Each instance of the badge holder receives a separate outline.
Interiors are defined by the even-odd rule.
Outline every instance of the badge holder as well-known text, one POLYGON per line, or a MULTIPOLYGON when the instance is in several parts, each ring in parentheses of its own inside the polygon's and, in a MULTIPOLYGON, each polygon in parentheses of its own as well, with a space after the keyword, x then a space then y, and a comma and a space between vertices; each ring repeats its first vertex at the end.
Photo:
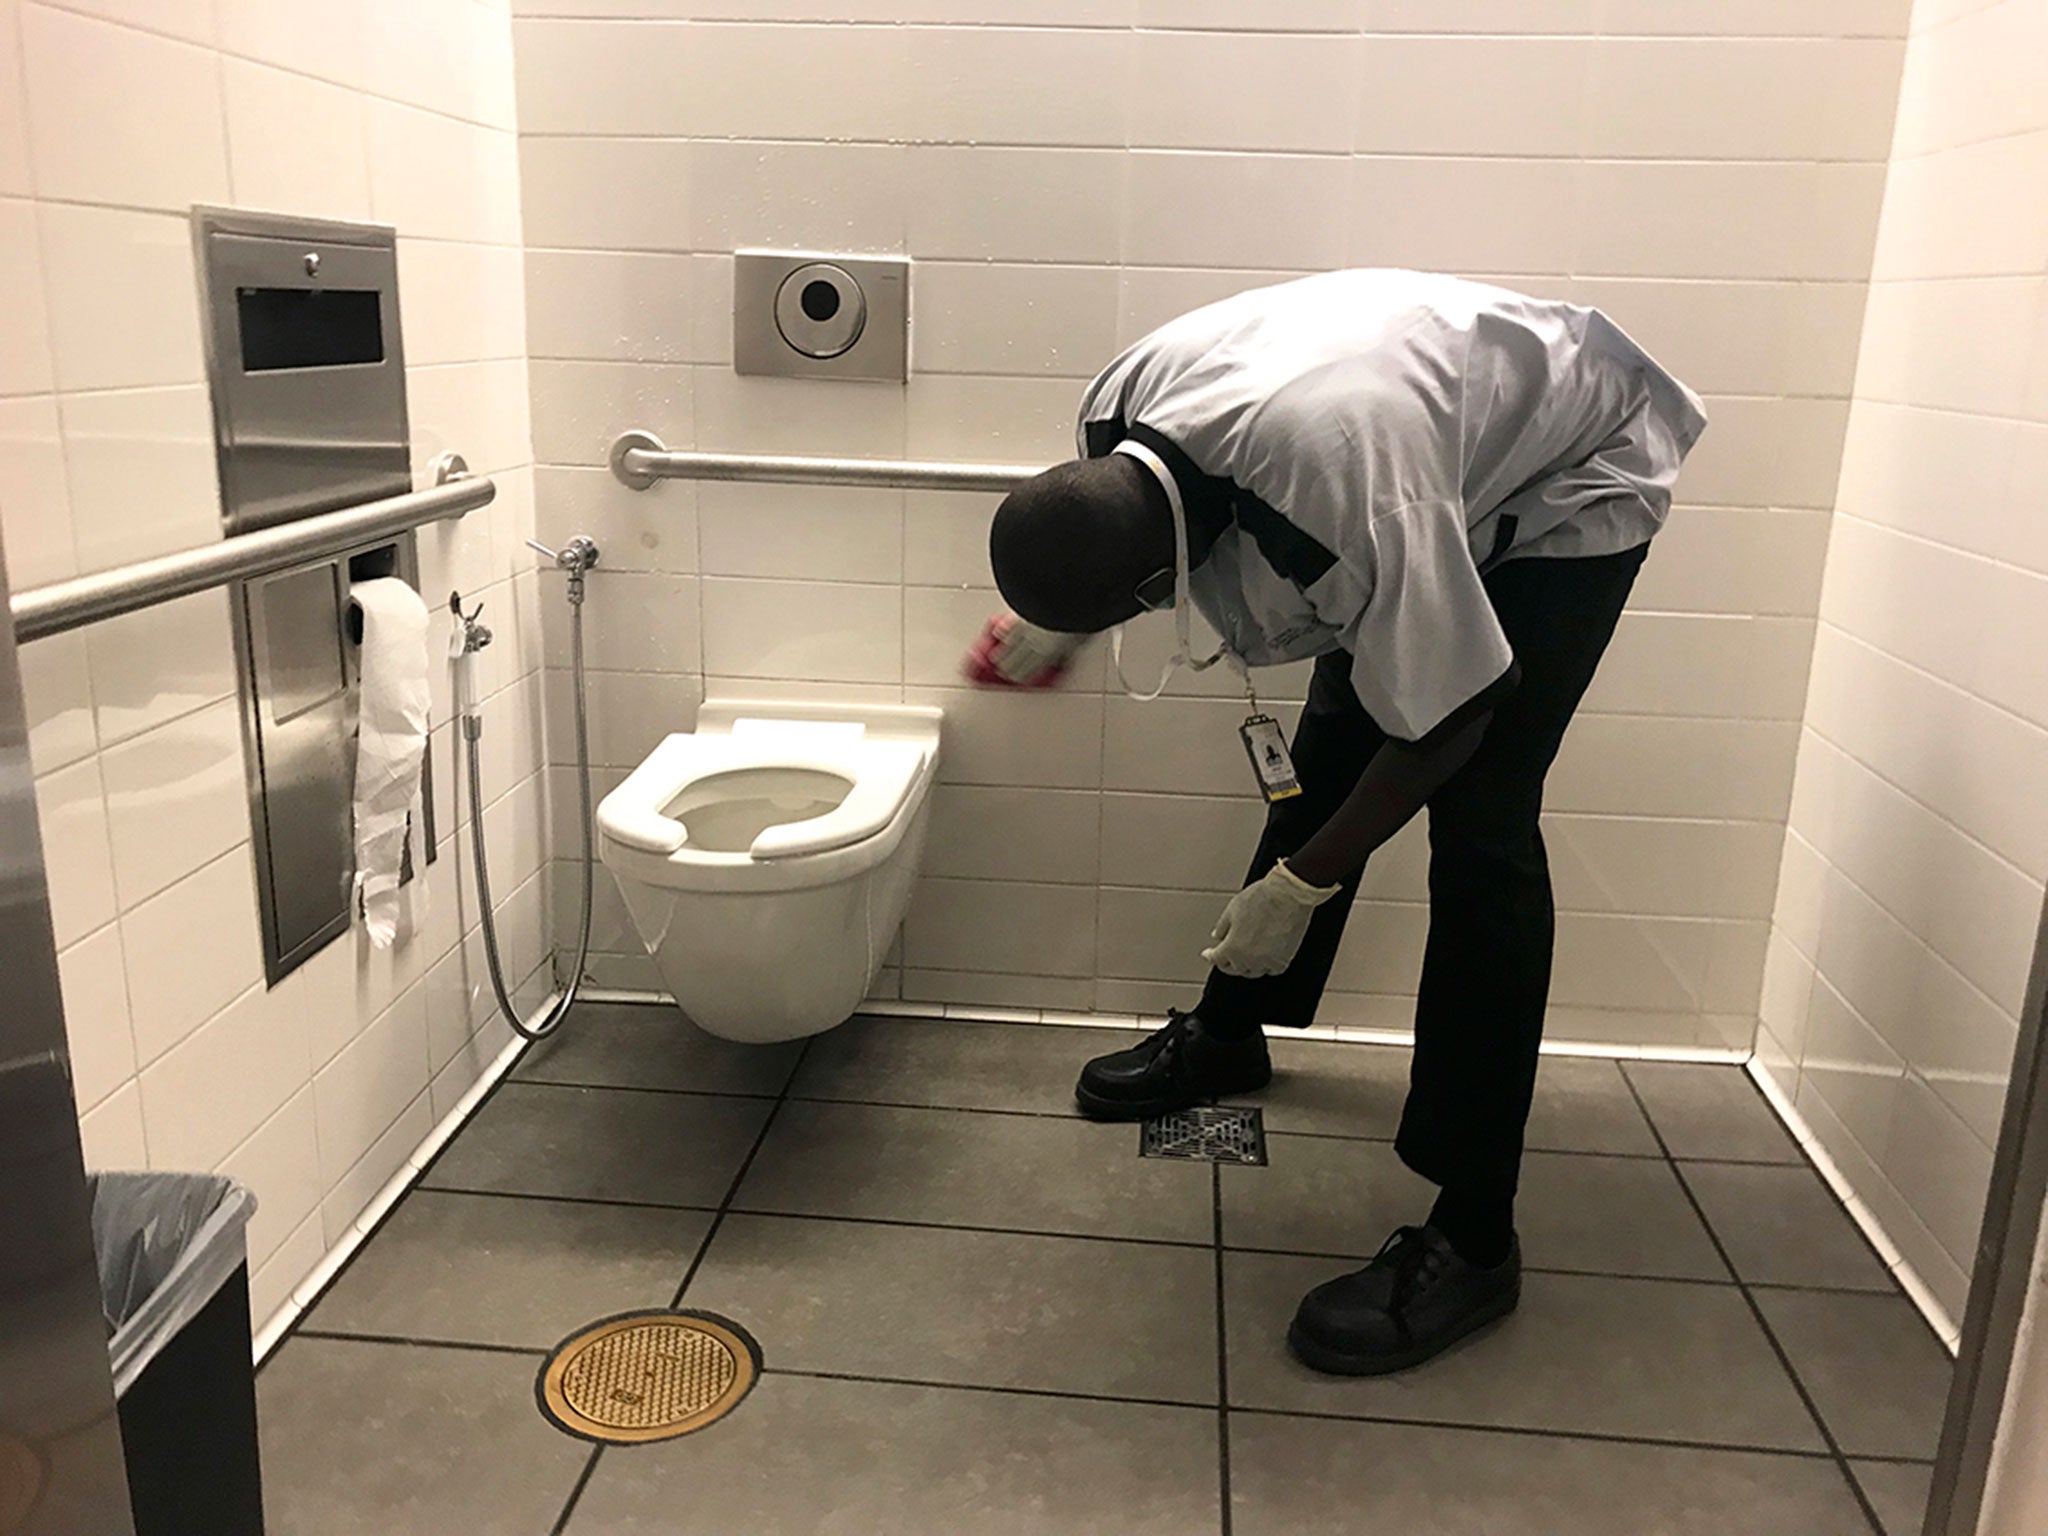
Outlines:
POLYGON ((1303 793, 1280 724, 1276 719, 1261 712, 1248 669, 1233 656, 1244 682, 1250 713, 1240 728, 1240 734, 1262 796, 1270 804, 1297 797, 1303 793))

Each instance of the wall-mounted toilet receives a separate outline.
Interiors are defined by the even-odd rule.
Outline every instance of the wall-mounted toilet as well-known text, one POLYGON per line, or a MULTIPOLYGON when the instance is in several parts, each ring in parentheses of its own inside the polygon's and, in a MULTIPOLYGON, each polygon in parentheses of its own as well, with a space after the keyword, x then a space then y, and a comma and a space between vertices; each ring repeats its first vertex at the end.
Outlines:
POLYGON ((601 854, 667 987, 688 1017, 712 1034, 739 1041, 772 1042, 816 1034, 845 1020, 865 998, 902 921, 921 857, 939 754, 941 713, 937 708, 706 701, 694 732, 669 735, 597 809, 601 854))

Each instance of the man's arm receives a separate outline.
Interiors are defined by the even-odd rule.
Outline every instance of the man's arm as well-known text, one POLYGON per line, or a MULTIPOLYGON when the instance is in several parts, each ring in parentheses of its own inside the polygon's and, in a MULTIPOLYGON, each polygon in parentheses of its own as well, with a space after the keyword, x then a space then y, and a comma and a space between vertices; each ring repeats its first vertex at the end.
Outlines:
POLYGON ((1311 886, 1334 886, 1363 867, 1371 853, 1407 823, 1435 791, 1472 758, 1492 716, 1487 709, 1427 745, 1389 739, 1369 762, 1349 797, 1298 852, 1287 858, 1288 869, 1311 886))

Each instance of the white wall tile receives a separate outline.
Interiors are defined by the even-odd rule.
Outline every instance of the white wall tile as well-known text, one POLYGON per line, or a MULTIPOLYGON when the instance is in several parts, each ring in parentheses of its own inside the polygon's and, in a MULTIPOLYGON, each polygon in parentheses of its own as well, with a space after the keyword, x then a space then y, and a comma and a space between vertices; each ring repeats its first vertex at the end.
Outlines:
POLYGON ((936 705, 946 712, 939 779, 942 783, 985 784, 1047 788, 1098 788, 1102 780, 1104 700, 1098 695, 1051 692, 1016 693, 962 688, 906 688, 905 702, 936 705))
POLYGON ((1507 149, 1529 156, 1565 156, 1579 153, 1584 142, 1588 75, 1598 50, 1581 38, 1541 39, 1518 27, 1509 30, 1521 35, 1408 37, 1370 36, 1358 42, 1354 56, 1361 79, 1355 147, 1360 154, 1497 155, 1507 149))
POLYGON ((1489 159, 1371 156, 1350 162, 1344 259, 1360 265, 1406 266, 1462 273, 1478 272, 1536 274, 1571 272, 1581 263, 1586 221, 1578 206, 1589 168, 1574 160, 1489 159))
POLYGON ((689 180, 695 147, 682 140, 522 136, 519 149, 525 239, 531 247, 684 250, 692 246, 689 180), (640 188, 638 196, 619 196, 620 188, 640 188))
POLYGON ((110 923, 65 949, 58 957, 67 1040, 74 1088, 80 1112, 88 1111, 105 1100, 135 1076, 136 1056, 129 1015, 119 927, 110 923))
POLYGON ((1265 821, 1265 807, 1250 795, 1222 798, 1175 795, 1113 793, 1102 796, 1101 877, 1113 885, 1226 892, 1235 890, 1241 883, 1265 821))
POLYGON ((1631 602, 1641 610, 1748 614, 1807 615, 1814 612, 1819 599, 1829 531, 1829 514, 1817 511, 1681 506, 1676 508, 1657 538, 1631 592, 1631 602))
POLYGON ((83 635, 74 633, 42 639, 18 649, 31 758, 37 774, 43 774, 89 755, 97 745, 88 673, 86 644, 83 635))
POLYGON ((1857 392, 1860 398, 1995 415, 2019 415, 2025 410, 2032 345, 2014 317, 2030 317, 2037 325, 2048 289, 2048 277, 2019 277, 1878 282, 1871 287, 1860 356, 1857 392), (1960 349, 1952 344, 1956 336, 1980 337, 1989 343, 1960 349))
POLYGON ((1252 11, 1232 0, 1136 0, 1133 18, 1139 27, 1178 27, 1252 31, 1287 30, 1347 32, 1355 25, 1354 8, 1350 0, 1293 0, 1283 8, 1252 11))
POLYGON ((50 334, 58 386, 71 391, 199 382, 205 376, 189 228, 185 217, 46 203, 39 209, 50 334))
POLYGON ((1083 385, 1068 379, 977 377, 944 378, 936 376, 913 380, 906 392, 906 451, 918 458, 1043 465, 1072 457, 1074 450, 1074 418, 1083 385))
MULTIPOLYGON (((257 1271, 290 1243, 294 1233, 316 1213, 324 1187, 320 1178, 317 1133, 311 1089, 301 1089, 219 1164, 218 1171, 259 1192, 257 1209, 246 1231, 247 1252, 252 1271, 257 1271)), ((252 1273, 252 1317, 260 1324, 269 1309, 256 1306, 252 1273)), ((319 1258, 322 1250, 316 1247, 308 1266, 319 1258)))
POLYGON ((793 578, 853 582, 893 582, 902 580, 904 561, 903 494, 891 490, 706 483, 698 488, 699 547, 703 569, 707 575, 793 578))
POLYGON ((404 310, 404 345, 408 365, 428 365, 526 356, 525 283, 521 252, 513 247, 401 238, 397 247, 399 280, 404 310))
POLYGON ((227 599, 224 591, 209 591, 94 625, 86 635, 98 738, 105 746, 231 695, 236 687, 227 599))
POLYGON ((94 1109, 81 1115, 80 1130, 85 1165, 88 1170, 143 1170, 151 1166, 141 1108, 141 1096, 137 1085, 132 1080, 94 1109))
POLYGON ((1802 708, 1813 625, 1809 619, 1625 612, 1584 701, 1585 709, 1602 712, 1659 714, 1675 712, 1708 717, 1796 720, 1802 708))
POLYGON ((1118 346, 1126 346, 1164 324, 1194 310, 1250 289, 1265 287, 1306 272, 1283 273, 1209 268, 1154 268, 1127 264, 1119 269, 1118 346))
POLYGON ((323 1179, 330 1188, 339 1183, 365 1149, 375 1144, 426 1089, 429 1080, 425 988, 419 983, 405 992, 314 1077, 313 1089, 321 1149, 323 1179))
POLYGON ((60 420, 56 401, 47 395, 0 400, 0 535, 4 535, 7 576, 11 590, 18 591, 64 579, 78 572, 60 420))
POLYGON ((144 1115, 154 1166, 169 1168, 213 1168, 304 1088, 308 1067, 305 1021, 291 1010, 275 1006, 276 995, 253 985, 142 1072, 140 1079, 144 1115))
POLYGON ((1099 798, 1091 793, 951 785, 941 785, 934 791, 928 844, 923 867, 929 876, 1093 886, 1098 876, 1098 847, 1102 810, 1099 798))
MULTIPOLYGON (((475 473, 502 475, 531 461, 528 368, 523 359, 512 359, 408 369, 407 384, 415 483, 432 484, 431 465, 443 451, 461 452, 475 473)), ((510 498, 510 485, 501 487, 501 497, 510 498)))
POLYGON ((1586 162, 1574 221, 1580 226, 1577 271, 1590 274, 1736 278, 1854 280, 1867 274, 1884 177, 1882 164, 1723 163, 1615 160, 1586 162))
POLYGON ((1881 280, 1979 275, 1997 276, 2036 272, 2048 233, 2048 210, 2010 194, 2010 189, 2038 184, 2048 172, 2048 129, 1894 162, 1888 180, 1872 276, 1881 280), (1997 207, 1998 217, 1984 218, 1986 207, 1997 207))
POLYGON ((1883 160, 1891 137, 1891 117, 1904 43, 1890 40, 1721 38, 1609 39, 1592 48, 1584 154, 1739 160, 1883 160))
POLYGON ((1900 1192, 1960 1267, 1973 1263, 1991 1170, 1993 1152, 1920 1081, 1909 1076, 1902 1082, 1883 1165, 1900 1192))
POLYGON ((913 257, 1083 263, 1113 262, 1118 254, 1123 156, 1109 151, 918 145, 906 150, 905 174, 908 193, 903 240, 913 257))
POLYGON ((394 224, 402 235, 503 243, 517 242, 520 228, 516 142, 510 134, 373 97, 366 99, 372 215, 380 222, 394 224))
POLYGON ((1095 892, 1087 887, 926 878, 918 885, 904 928, 904 959, 910 966, 957 970, 989 970, 1027 975, 1086 977, 1095 972, 1095 892))
POLYGON ((35 205, 27 200, 0 199, 0 291, 9 294, 7 346, 0 349, 0 395, 45 393, 55 386, 46 315, 35 205))
POLYGON ((1018 28, 949 25, 905 28, 906 132, 915 139, 946 142, 1117 147, 1124 145, 1130 108, 1126 84, 1132 35, 1123 31, 1062 29, 1049 24, 1018 28))
POLYGON ((526 256, 528 346, 533 357, 611 359, 641 362, 681 362, 694 360, 694 312, 690 259, 686 255, 531 251, 526 256))
POLYGON ((697 445, 708 451, 896 457, 903 451, 906 389, 889 383, 745 377, 717 368, 695 368, 693 390, 697 445))
POLYGON ((896 586, 717 579, 703 581, 704 663, 706 670, 720 675, 853 682, 896 682, 902 677, 902 593, 896 586))
POLYGON ((0 194, 29 194, 33 188, 26 120, 19 18, 22 0, 0 0, 0 194))
POLYGON ((367 27, 364 0, 217 0, 221 46, 228 52, 358 88, 363 84, 367 27))
POLYGON ((183 211, 190 203, 223 203, 229 191, 225 145, 217 129, 222 109, 217 57, 206 49, 42 5, 28 5, 20 12, 26 95, 37 193, 47 197, 183 211))
POLYGON ((1345 261, 1348 225, 1346 195, 1353 164, 1337 157, 1140 151, 1127 157, 1123 260, 1141 265, 1293 269, 1335 267, 1345 261))
POLYGON ((684 481, 664 481, 646 491, 631 490, 602 468, 542 468, 536 471, 536 538, 553 549, 580 533, 590 536, 600 545, 602 565, 611 570, 642 570, 690 573, 699 569, 697 504, 701 488, 684 481))
POLYGON ((80 570, 92 571, 212 543, 223 534, 212 415, 206 391, 196 385, 167 388, 65 396, 62 412, 73 530, 80 570))
POLYGON ((989 585, 993 581, 988 552, 988 537, 996 500, 980 493, 915 492, 905 495, 903 572, 906 582, 934 585, 989 585))
POLYGON ((2044 61, 2048 61, 2048 22, 2035 4, 1986 4, 1946 25, 1934 26, 1938 8, 1922 4, 1924 32, 1914 38, 1899 85, 1895 155, 1906 157, 1997 138, 2040 127, 2039 78, 2044 61))
POLYGON ((1808 283, 1757 281, 1731 282, 1642 278, 1585 278, 1570 284, 1569 298, 1601 309, 1694 390, 1711 394, 1847 396, 1853 387, 1865 286, 1860 282, 1808 283))
POLYGON ((38 778, 35 790, 45 872, 56 941, 60 950, 110 921, 116 910, 104 796, 97 762, 86 761, 38 778))
POLYGON ((999 265, 977 262, 920 261, 913 277, 913 369, 918 373, 1046 374, 1090 378, 1116 351, 1119 298, 1119 271, 1109 266, 999 265))
POLYGON ((1361 86, 1371 86, 1371 59, 1349 38, 1195 32, 1139 31, 1132 54, 1130 144, 1143 147, 1200 149, 1343 152, 1351 148, 1361 86))
POLYGON ((263 978, 253 868, 248 849, 237 847, 122 915, 122 933, 138 1057, 146 1067, 263 978))
POLYGON ((221 62, 226 115, 228 157, 235 203, 241 207, 357 221, 369 218, 371 202, 366 113, 362 97, 350 90, 303 75, 230 57, 221 62))
POLYGON ((100 758, 116 887, 125 910, 250 838, 250 816, 239 707, 233 700, 224 700, 108 749, 100 758))
MULTIPOLYGON (((693 245, 698 251, 723 252, 753 248, 893 253, 904 251, 910 151, 898 145, 697 141, 689 145, 687 183, 693 245)), ((913 241, 909 249, 916 255, 943 254, 913 241)), ((921 185, 921 200, 939 190, 921 185)))

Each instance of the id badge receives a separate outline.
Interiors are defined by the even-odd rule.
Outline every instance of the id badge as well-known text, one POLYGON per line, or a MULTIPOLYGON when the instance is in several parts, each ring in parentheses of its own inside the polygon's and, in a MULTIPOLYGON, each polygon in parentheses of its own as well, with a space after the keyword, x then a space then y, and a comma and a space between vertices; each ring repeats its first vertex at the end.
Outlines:
POLYGON ((1267 802, 1272 803, 1299 796, 1302 790, 1278 720, 1262 714, 1254 714, 1242 724, 1240 733, 1262 794, 1267 802))

